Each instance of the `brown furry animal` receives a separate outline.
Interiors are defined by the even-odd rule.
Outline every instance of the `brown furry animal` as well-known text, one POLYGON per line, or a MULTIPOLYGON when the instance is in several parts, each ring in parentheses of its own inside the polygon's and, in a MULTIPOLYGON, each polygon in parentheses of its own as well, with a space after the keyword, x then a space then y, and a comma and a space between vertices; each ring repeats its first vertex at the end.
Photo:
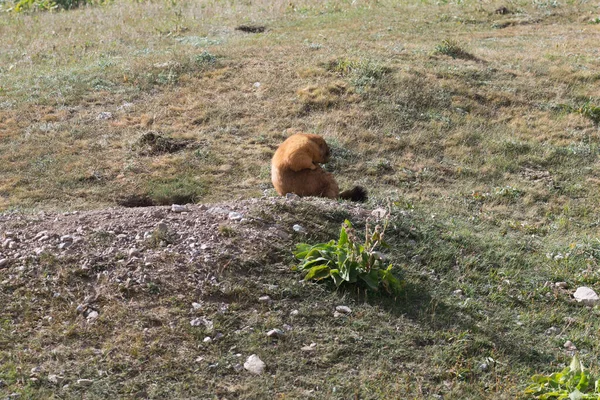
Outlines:
POLYGON ((333 175, 323 170, 319 164, 328 162, 330 157, 330 150, 324 139, 320 136, 312 134, 299 133, 288 137, 279 147, 272 158, 272 182, 277 192, 282 195, 289 193, 294 193, 300 196, 314 196, 325 197, 334 199, 339 198, 355 201, 364 201, 368 198, 366 191, 359 186, 341 193, 333 175))

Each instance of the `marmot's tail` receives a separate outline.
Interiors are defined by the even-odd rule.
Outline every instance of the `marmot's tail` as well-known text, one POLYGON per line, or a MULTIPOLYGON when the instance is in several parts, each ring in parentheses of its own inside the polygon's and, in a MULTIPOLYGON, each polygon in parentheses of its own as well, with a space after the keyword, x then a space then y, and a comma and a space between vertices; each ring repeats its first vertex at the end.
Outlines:
POLYGON ((364 202, 368 199, 368 195, 366 190, 362 187, 358 186, 355 186, 354 188, 341 192, 339 196, 340 198, 357 202, 364 202))

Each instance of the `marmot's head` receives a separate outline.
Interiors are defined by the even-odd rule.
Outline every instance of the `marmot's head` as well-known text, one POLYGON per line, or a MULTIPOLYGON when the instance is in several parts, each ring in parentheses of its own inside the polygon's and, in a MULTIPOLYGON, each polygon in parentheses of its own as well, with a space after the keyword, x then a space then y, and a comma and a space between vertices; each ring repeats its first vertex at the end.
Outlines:
POLYGON ((324 139, 320 135, 309 134, 308 136, 311 141, 317 145, 318 149, 318 154, 313 154, 313 159, 315 162, 323 164, 328 162, 330 158, 330 151, 329 147, 324 139))

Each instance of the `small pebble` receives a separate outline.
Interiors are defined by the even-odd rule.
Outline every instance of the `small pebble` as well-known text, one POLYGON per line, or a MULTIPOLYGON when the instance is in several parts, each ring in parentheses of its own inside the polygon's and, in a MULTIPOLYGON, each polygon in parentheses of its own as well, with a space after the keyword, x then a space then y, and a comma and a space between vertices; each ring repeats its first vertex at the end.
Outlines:
POLYGON ((563 289, 567 289, 568 287, 568 286, 567 282, 557 282, 556 281, 555 286, 563 289))
POLYGON ((113 115, 111 112, 101 112, 97 115, 96 119, 99 120, 105 120, 112 119, 113 115))
POLYGON ((283 336, 284 334, 285 333, 281 330, 276 328, 277 329, 273 329, 267 332, 267 336, 273 338, 279 338, 283 336))
POLYGON ((0 259, 0 268, 3 268, 7 266, 8 264, 8 259, 4 258, 5 259, 0 259))
POLYGON ((171 207, 171 211, 177 213, 187 212, 188 211, 186 207, 181 205, 175 204, 174 203, 171 207))
POLYGON ((132 258, 134 257, 138 258, 142 255, 141 254, 139 250, 135 248, 130 248, 128 252, 128 258, 132 258))
POLYGON ((89 379, 78 379, 77 382, 78 385, 83 386, 88 386, 92 384, 93 382, 93 380, 89 379))
POLYGON ((299 315, 299 310, 295 309, 296 310, 292 310, 290 313, 290 316, 295 316, 299 315))
POLYGON ((47 379, 50 382, 57 385, 61 384, 64 379, 64 377, 54 374, 49 374, 47 379))
POLYGON ((296 224, 292 227, 295 232, 301 233, 305 233, 307 232, 305 228, 300 225, 296 224))
POLYGON ((212 343, 212 341, 213 341, 211 337, 208 336, 204 338, 203 341, 205 343, 212 343))
POLYGON ((232 211, 228 214, 228 218, 231 220, 238 221, 242 219, 243 217, 243 215, 241 213, 232 211))
POLYGON ((97 311, 93 310, 91 311, 90 311, 86 317, 86 318, 88 321, 92 321, 99 317, 99 313, 97 311))
POLYGON ((378 220, 382 219, 386 217, 388 213, 386 209, 382 208, 375 208, 371 213, 371 215, 375 217, 378 220))
POLYGON ((272 300, 269 295, 265 295, 258 298, 259 302, 267 303, 272 301, 272 300))
POLYGON ((311 343, 310 345, 302 347, 301 350, 302 351, 307 352, 311 352, 316 350, 316 343, 311 343))
POLYGON ((250 372, 258 375, 262 374, 266 366, 264 362, 255 354, 251 354, 247 359, 243 366, 244 366, 244 368, 250 372))
POLYGON ((453 293, 454 295, 459 296, 461 296, 465 293, 460 289, 456 289, 458 290, 454 290, 453 293))
POLYGON ((573 351, 577 350, 577 347, 569 340, 565 342, 563 346, 564 348, 570 351, 573 351))
POLYGON ((343 314, 348 314, 352 312, 352 311, 349 307, 341 305, 340 306, 336 306, 336 311, 343 314))

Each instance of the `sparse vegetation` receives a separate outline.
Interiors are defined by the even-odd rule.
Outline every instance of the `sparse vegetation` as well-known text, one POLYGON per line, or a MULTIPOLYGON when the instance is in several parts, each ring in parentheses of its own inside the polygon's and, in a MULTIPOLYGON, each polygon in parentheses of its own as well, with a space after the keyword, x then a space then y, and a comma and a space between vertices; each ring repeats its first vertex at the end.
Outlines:
POLYGON ((434 53, 449 56, 453 58, 465 59, 467 60, 474 59, 474 56, 469 53, 462 48, 455 40, 449 39, 445 39, 435 46, 434 53))
MULTIPOLYGON (((18 393, 23 398, 275 398, 409 398, 506 399, 522 396, 531 376, 561 371, 572 355, 562 346, 568 339, 575 343, 592 376, 597 377, 599 310, 571 302, 571 293, 582 284, 600 290, 598 216, 600 212, 600 140, 598 133, 597 3, 581 1, 537 2, 311 0, 283 1, 114 1, 46 12, 55 3, 33 2, 29 12, 14 12, 15 1, 1 1, 0 26, 0 210, 0 246, 6 241, 4 215, 80 211, 82 228, 109 218, 108 213, 91 222, 83 211, 122 205, 132 207, 194 202, 211 203, 255 198, 260 207, 241 225, 217 213, 208 227, 226 254, 205 260, 206 248, 185 246, 193 260, 172 250, 185 239, 146 236, 156 225, 130 228, 141 257, 131 265, 117 222, 87 234, 85 242, 101 255, 83 260, 74 248, 62 253, 39 241, 29 253, 16 248, 29 264, 17 266, 12 257, 0 273, 0 397, 18 393), (404 289, 394 296, 359 290, 332 290, 334 285, 299 282, 291 252, 296 242, 326 243, 338 235, 340 223, 349 218, 359 232, 365 228, 365 214, 390 199, 393 206, 386 234, 386 265, 401 266, 404 289), (331 146, 333 159, 327 166, 344 190, 358 183, 369 190, 370 201, 362 211, 349 204, 313 206, 313 200, 292 202, 271 199, 269 161, 277 144, 296 130, 322 134, 331 146), (91 326, 73 309, 93 292, 99 295, 100 318, 91 326), (239 367, 241 357, 260 352, 267 365, 267 375, 251 376, 239 367), (208 327, 190 327, 193 318, 208 318, 223 337, 207 345, 208 327), (266 331, 287 324, 292 328, 278 342, 265 336, 266 331), (343 303, 354 310, 347 318, 333 318, 333 309, 343 303), (161 259, 144 261, 145 250, 165 251, 161 259), (66 377, 62 385, 47 380, 53 371, 66 377), (247 236, 248 225, 270 239, 247 236), (266 28, 261 32, 235 30, 240 26, 266 28), (89 388, 79 387, 77 379, 93 379, 89 388), (119 257, 102 256, 110 248, 118 248, 119 257), (291 231, 293 224, 303 225, 307 234, 291 231), (314 342, 317 350, 300 350, 314 342), (268 294, 274 302, 257 301, 268 294), (39 365, 44 372, 30 374, 39 365)), ((158 220, 173 216, 165 208, 126 211, 161 215, 158 220)), ((10 251, 1 247, 0 260, 10 251)))

